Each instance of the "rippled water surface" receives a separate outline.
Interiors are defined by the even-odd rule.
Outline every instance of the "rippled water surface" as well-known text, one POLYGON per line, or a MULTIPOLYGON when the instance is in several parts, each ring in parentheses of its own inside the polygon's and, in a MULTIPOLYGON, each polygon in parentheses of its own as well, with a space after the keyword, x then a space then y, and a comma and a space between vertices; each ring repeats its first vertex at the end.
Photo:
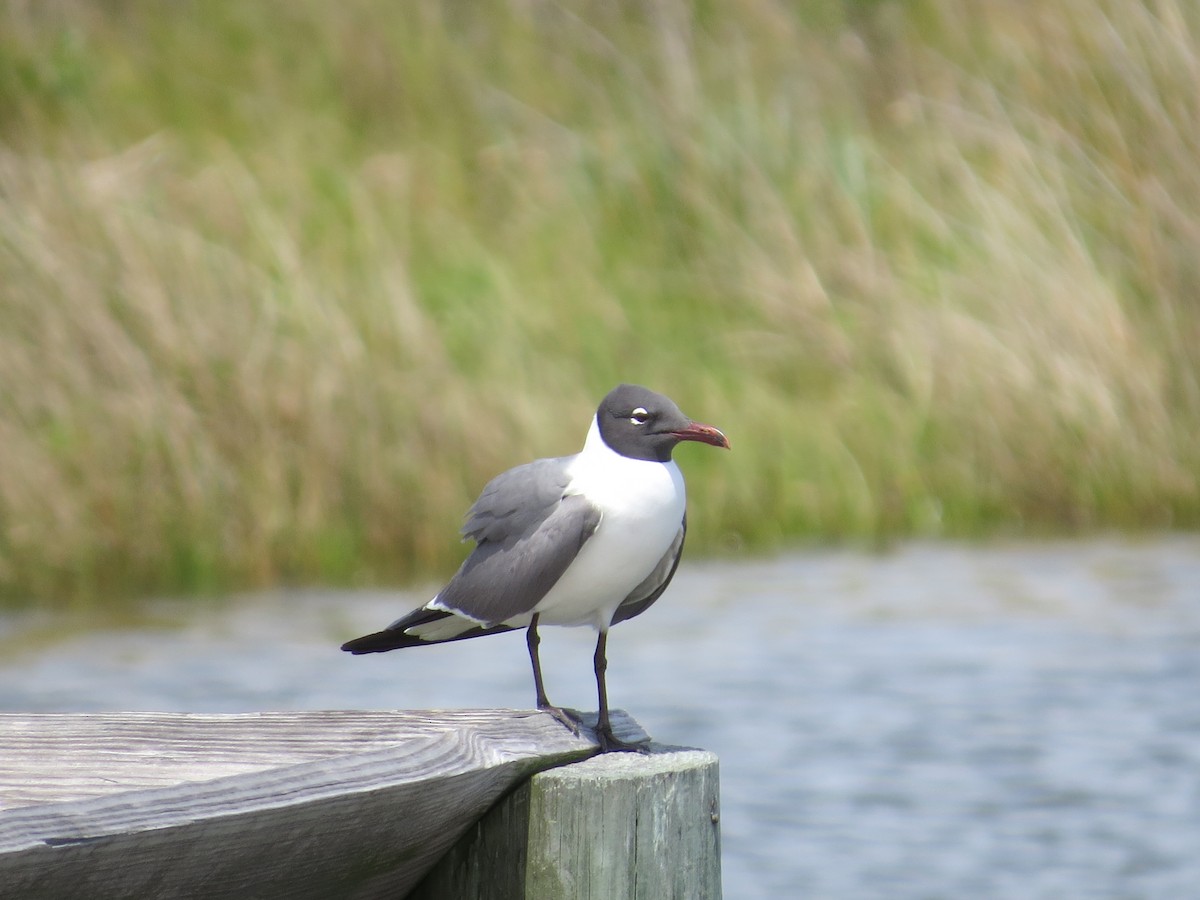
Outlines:
MULTIPOLYGON (((917 545, 879 556, 834 551, 739 563, 685 562, 669 592, 646 615, 616 628, 610 639, 610 696, 663 742, 709 748, 721 755, 725 894, 727 898, 1200 898, 1200 538, 1173 537, 1145 542, 1101 541, 993 547, 917 545)), ((118 630, 89 630, 70 620, 33 616, 0 618, 0 709, 32 711, 151 710, 212 711, 337 708, 530 706, 533 692, 520 634, 355 659, 336 650, 341 640, 378 627, 427 598, 428 592, 301 592, 155 605, 147 623, 118 630)), ((543 650, 551 699, 565 705, 594 709, 589 631, 546 629, 543 650)))

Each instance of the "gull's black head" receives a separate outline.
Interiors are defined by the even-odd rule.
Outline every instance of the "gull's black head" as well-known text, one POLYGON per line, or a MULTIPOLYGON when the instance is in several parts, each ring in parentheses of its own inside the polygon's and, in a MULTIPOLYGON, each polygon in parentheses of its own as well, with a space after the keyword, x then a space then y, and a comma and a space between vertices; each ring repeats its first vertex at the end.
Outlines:
POLYGON ((729 449, 729 442, 720 431, 711 426, 692 421, 666 396, 637 385, 623 384, 610 391, 597 409, 597 423, 601 437, 609 448, 621 455, 635 459, 665 462, 670 460, 674 447, 681 441, 698 441, 729 449))

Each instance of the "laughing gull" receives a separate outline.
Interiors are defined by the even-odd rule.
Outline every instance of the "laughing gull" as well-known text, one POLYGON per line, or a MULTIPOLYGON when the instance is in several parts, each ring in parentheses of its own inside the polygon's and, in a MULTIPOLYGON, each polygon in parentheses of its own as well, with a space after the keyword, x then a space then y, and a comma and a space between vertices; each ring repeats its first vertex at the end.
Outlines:
POLYGON ((678 565, 686 533, 685 485, 671 452, 680 441, 697 441, 728 449, 728 439, 716 428, 690 420, 669 398, 640 386, 624 384, 612 390, 599 405, 581 452, 571 456, 541 459, 508 470, 491 481, 468 512, 462 533, 477 543, 454 577, 432 600, 380 631, 345 643, 342 650, 362 654, 464 639, 526 627, 538 709, 549 711, 572 730, 578 730, 569 713, 550 704, 544 688, 538 652, 538 625, 591 626, 599 632, 593 661, 599 701, 597 733, 602 751, 640 749, 615 737, 610 723, 605 676, 608 627, 642 613, 664 592, 678 565))

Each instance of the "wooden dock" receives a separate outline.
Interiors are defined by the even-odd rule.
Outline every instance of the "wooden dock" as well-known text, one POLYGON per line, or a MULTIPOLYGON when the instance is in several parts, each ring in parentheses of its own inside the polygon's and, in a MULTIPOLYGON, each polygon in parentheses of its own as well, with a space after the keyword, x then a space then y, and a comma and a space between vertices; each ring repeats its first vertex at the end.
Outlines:
MULTIPOLYGON (((513 710, 476 711, 349 711, 206 715, 155 713, 0 715, 0 898, 122 897, 388 898, 566 898, 584 895, 611 898, 720 898, 717 759, 709 753, 655 748, 649 754, 597 754, 591 734, 572 735, 547 713, 513 710)), ((620 713, 613 721, 625 741, 646 737, 634 721, 620 713)))

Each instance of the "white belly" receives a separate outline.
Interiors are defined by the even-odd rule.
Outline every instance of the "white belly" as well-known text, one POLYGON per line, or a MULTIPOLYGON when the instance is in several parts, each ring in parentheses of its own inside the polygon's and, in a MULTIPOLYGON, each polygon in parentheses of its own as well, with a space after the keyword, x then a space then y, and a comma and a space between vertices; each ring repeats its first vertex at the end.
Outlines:
MULTIPOLYGON (((618 605, 649 575, 671 546, 681 526, 686 504, 683 477, 674 462, 660 463, 632 460, 610 452, 599 466, 594 455, 575 475, 568 492, 582 494, 601 508, 601 523, 561 578, 534 609, 541 623, 560 625, 590 625, 599 629, 607 628, 618 605)), ((506 623, 517 626, 528 624, 529 615, 506 623)))

